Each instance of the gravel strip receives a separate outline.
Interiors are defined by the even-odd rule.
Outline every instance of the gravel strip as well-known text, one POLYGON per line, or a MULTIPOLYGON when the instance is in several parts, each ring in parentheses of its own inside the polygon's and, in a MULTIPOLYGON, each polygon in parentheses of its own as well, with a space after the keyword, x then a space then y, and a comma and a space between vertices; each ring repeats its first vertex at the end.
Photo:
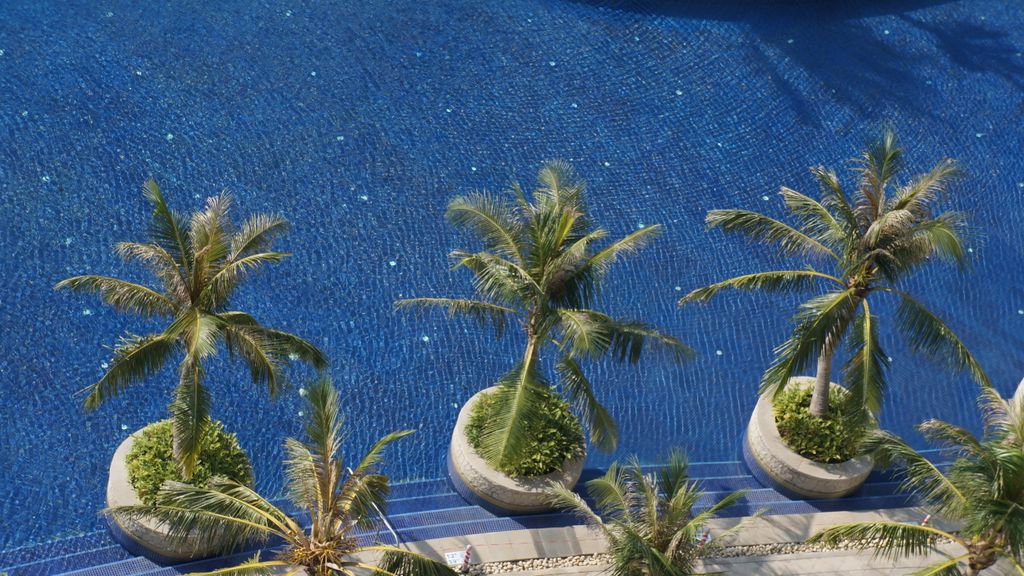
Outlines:
MULTIPOLYGON (((471 575, 482 575, 501 574, 543 569, 582 566, 607 565, 611 563, 611 556, 605 554, 533 559, 490 563, 474 566, 471 575)), ((775 543, 767 544, 723 547, 705 558, 728 558, 758 556, 782 555, 839 550, 855 550, 864 547, 850 544, 845 544, 838 546, 811 545, 803 543, 775 543)), ((949 539, 936 539, 936 544, 949 543, 949 539)))

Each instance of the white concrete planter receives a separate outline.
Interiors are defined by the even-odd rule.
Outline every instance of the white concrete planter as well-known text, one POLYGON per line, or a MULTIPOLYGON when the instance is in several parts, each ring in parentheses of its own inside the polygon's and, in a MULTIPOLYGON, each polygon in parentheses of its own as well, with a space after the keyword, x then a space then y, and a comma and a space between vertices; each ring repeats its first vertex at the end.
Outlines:
POLYGON ((449 455, 449 472, 456 487, 468 489, 473 495, 493 507, 513 513, 530 513, 550 510, 544 490, 549 481, 556 481, 571 489, 579 480, 586 457, 585 449, 579 456, 566 460, 560 470, 538 477, 510 477, 492 468, 470 445, 466 437, 465 429, 469 422, 473 408, 483 394, 497 389, 493 387, 479 392, 469 399, 461 409, 453 432, 449 455))
MULTIPOLYGON (((109 526, 116 540, 131 552, 142 554, 158 562, 167 563, 201 559, 216 555, 219 551, 215 541, 202 541, 190 538, 184 542, 171 539, 165 525, 152 520, 136 520, 110 513, 107 517, 109 526)), ((107 506, 112 507, 142 504, 129 480, 126 459, 137 436, 144 428, 134 433, 121 443, 115 452, 111 462, 107 490, 107 506)))
MULTIPOLYGON (((819 463, 803 457, 788 447, 781 437, 776 425, 772 401, 767 397, 762 395, 755 408, 748 426, 746 436, 748 464, 757 468, 784 489, 808 498, 838 498, 854 492, 862 485, 873 468, 873 461, 870 456, 859 456, 844 462, 829 464, 819 463)), ((814 379, 806 376, 790 379, 790 386, 813 386, 814 379)))

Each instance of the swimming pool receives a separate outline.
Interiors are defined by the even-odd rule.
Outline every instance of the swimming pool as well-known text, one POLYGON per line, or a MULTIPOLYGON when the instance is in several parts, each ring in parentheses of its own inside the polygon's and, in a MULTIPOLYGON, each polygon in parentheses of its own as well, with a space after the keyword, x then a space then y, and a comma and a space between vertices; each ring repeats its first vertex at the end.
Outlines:
MULTIPOLYGON (((335 380, 343 385, 355 452, 390 428, 413 427, 421 431, 393 451, 388 471, 401 480, 442 477, 450 428, 463 401, 506 369, 518 352, 515 337, 496 345, 488 330, 436 316, 414 319, 393 313, 392 302, 403 295, 467 294, 468 278, 445 272, 447 251, 467 242, 441 219, 450 196, 476 189, 499 189, 513 177, 529 183, 544 158, 568 158, 588 180, 594 216, 616 235, 656 222, 668 229, 654 247, 618 270, 602 308, 665 326, 701 351, 700 359, 684 367, 648 362, 639 371, 599 366, 591 379, 622 427, 621 450, 652 462, 672 445, 685 445, 695 461, 737 461, 739 436, 755 400, 756 381, 785 332, 790 303, 737 294, 702 308, 676 309, 679 293, 715 279, 777 263, 763 251, 703 230, 703 213, 713 207, 750 207, 779 215, 778 185, 813 191, 808 165, 840 166, 886 120, 896 123, 915 169, 925 169, 946 154, 960 158, 969 172, 952 204, 970 212, 979 232, 971 244, 974 266, 966 275, 937 267, 914 279, 913 288, 957 329, 1003 391, 1011 390, 1024 371, 1024 250, 1019 215, 1024 208, 1024 9, 996 0, 879 2, 614 2, 551 0, 276 2, 177 3, 88 2, 75 5, 16 0, 0 7, 0 236, 4 340, 0 454, 0 551, 98 528, 110 454, 128 433, 165 414, 174 374, 130 391, 92 415, 82 412, 79 390, 101 376, 106 346, 124 329, 143 333, 147 322, 117 315, 92 299, 51 290, 54 282, 76 272, 146 277, 118 262, 110 246, 145 234, 148 210, 138 190, 148 176, 157 178, 175 207, 188 211, 224 187, 234 191, 241 212, 280 211, 295 227, 280 246, 296 255, 240 292, 237 304, 266 323, 309 337, 331 355, 335 380)), ((272 494, 280 489, 280 440, 298 432, 298 386, 273 403, 251 385, 241 367, 218 362, 210 374, 215 412, 254 455, 259 486, 272 494)), ((973 385, 910 355, 888 330, 883 341, 894 360, 884 425, 907 435, 916 421, 933 416, 973 425, 973 385)))

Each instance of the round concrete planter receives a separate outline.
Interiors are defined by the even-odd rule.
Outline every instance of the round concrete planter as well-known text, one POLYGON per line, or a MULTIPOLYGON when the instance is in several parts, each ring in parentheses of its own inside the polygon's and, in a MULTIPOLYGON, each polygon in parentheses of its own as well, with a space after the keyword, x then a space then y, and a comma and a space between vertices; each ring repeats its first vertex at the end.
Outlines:
MULTIPOLYGON (((761 396, 751 417, 746 433, 744 456, 747 463, 757 476, 764 475, 777 487, 803 497, 817 499, 842 497, 855 491, 862 485, 873 468, 873 461, 870 456, 860 456, 844 462, 829 464, 819 463, 801 456, 787 446, 778 432, 772 402, 767 396, 761 396)), ((790 386, 813 386, 813 378, 799 377, 790 380, 790 386)))
POLYGON ((585 450, 578 456, 567 460, 560 470, 538 477, 510 477, 492 468, 470 445, 466 437, 465 429, 469 422, 473 408, 483 394, 497 389, 493 387, 477 393, 467 401, 460 411, 452 437, 448 460, 449 474, 456 488, 464 497, 500 511, 516 513, 532 513, 550 510, 544 490, 550 481, 558 482, 571 489, 580 478, 586 457, 585 450))
MULTIPOLYGON (((205 558, 216 555, 219 551, 214 541, 202 541, 190 538, 183 542, 171 539, 165 525, 156 521, 143 519, 131 519, 115 514, 106 514, 107 523, 115 540, 131 552, 145 556, 159 563, 174 563, 205 558)), ((115 452, 111 462, 107 490, 107 507, 113 507, 142 504, 129 479, 126 460, 136 436, 142 429, 134 433, 121 443, 115 452)))

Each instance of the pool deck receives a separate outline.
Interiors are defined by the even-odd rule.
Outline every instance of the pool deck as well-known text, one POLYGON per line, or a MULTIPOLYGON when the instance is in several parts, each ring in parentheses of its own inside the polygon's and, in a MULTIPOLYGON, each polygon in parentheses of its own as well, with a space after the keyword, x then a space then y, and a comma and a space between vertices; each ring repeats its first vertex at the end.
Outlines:
MULTIPOLYGON (((411 550, 443 557, 445 552, 464 550, 467 545, 473 546, 474 561, 485 563, 603 553, 605 544, 601 533, 581 525, 572 526, 509 531, 442 538, 407 544, 411 550)), ((918 508, 900 508, 880 511, 828 512, 812 514, 793 514, 764 516, 756 518, 721 518, 712 520, 708 526, 713 536, 742 522, 747 524, 731 541, 730 545, 740 546, 802 542, 819 530, 835 524, 858 521, 883 520, 918 523, 925 514, 918 508)))
MULTIPOLYGON (((474 561, 495 562, 527 558, 599 553, 603 544, 598 534, 588 530, 569 514, 554 512, 520 516, 501 516, 475 505, 456 493, 445 478, 394 485, 388 508, 388 519, 397 533, 392 534, 382 525, 360 534, 366 544, 376 541, 412 543, 407 545, 439 553, 461 551, 470 543, 476 550, 474 561)), ((738 545, 780 542, 799 542, 824 525, 846 519, 877 517, 881 509, 909 521, 918 521, 924 514, 906 509, 917 504, 912 497, 898 492, 898 481, 884 473, 874 473, 859 492, 843 499, 809 501, 794 499, 758 483, 741 462, 691 463, 691 478, 700 481, 706 495, 700 504, 702 508, 737 489, 748 491, 741 502, 724 510, 712 526, 713 534, 761 510, 766 515, 751 521, 750 527, 733 542, 738 545)), ((103 530, 52 543, 44 543, 0 554, 0 572, 7 571, 13 576, 48 576, 71 573, 83 576, 168 576, 223 567, 231 558, 196 562, 175 566, 162 566, 132 555, 111 540, 103 530)), ((602 473, 601 469, 586 469, 583 482, 602 473)))
MULTIPOLYGON (((511 531, 437 539, 409 544, 412 550, 441 557, 447 552, 464 550, 467 545, 473 545, 473 557, 476 562, 503 562, 536 558, 548 558, 603 553, 605 544, 600 533, 582 526, 511 531)), ((843 574, 872 575, 907 574, 958 552, 952 544, 941 546, 932 554, 893 561, 885 558, 875 558, 871 551, 856 551, 850 550, 708 559, 699 571, 738 574, 793 575, 816 574, 843 574)), ((915 507, 879 511, 835 512, 765 516, 757 518, 730 518, 713 520, 709 526, 713 534, 732 527, 744 520, 747 526, 732 540, 731 545, 756 545, 801 542, 820 529, 840 523, 875 520, 890 520, 902 522, 919 522, 925 513, 915 507)), ((508 576, 556 576, 601 573, 608 566, 594 565, 507 572, 508 576)), ((989 569, 986 574, 1012 574, 1009 568, 998 565, 989 569)), ((947 528, 940 520, 932 523, 947 528)))

